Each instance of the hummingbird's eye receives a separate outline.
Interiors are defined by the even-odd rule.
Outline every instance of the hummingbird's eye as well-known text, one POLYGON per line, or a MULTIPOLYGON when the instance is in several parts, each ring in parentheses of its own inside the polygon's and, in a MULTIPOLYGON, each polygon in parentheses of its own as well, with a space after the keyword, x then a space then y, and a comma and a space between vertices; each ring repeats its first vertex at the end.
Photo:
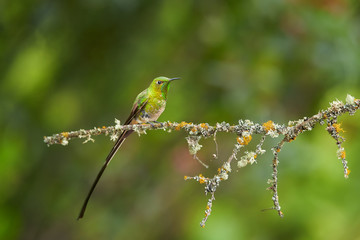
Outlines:
POLYGON ((157 81, 157 84, 160 85, 164 82, 162 81, 157 81))

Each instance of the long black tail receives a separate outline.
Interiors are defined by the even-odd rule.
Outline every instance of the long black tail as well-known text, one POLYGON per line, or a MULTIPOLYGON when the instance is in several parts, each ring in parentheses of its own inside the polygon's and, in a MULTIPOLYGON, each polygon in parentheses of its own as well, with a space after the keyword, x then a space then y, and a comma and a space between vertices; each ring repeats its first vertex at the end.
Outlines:
POLYGON ((108 155, 106 159, 95 180, 84 202, 79 215, 77 219, 79 220, 79 219, 83 218, 84 214, 86 210, 87 205, 92 194, 97 184, 103 173, 115 154, 120 147, 124 141, 133 131, 134 130, 127 130, 123 132, 122 132, 115 144, 108 155))

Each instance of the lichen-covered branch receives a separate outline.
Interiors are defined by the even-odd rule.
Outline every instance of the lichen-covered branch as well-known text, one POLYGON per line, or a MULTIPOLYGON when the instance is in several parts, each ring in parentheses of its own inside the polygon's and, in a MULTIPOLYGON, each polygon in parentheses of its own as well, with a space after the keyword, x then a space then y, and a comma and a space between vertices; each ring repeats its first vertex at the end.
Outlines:
POLYGON ((282 217, 283 217, 283 213, 281 210, 280 203, 279 205, 278 188, 278 169, 279 159, 278 155, 286 141, 285 137, 277 146, 272 149, 274 157, 272 163, 273 172, 272 175, 272 179, 269 179, 268 182, 271 186, 266 189, 271 190, 273 191, 273 195, 272 199, 273 203, 273 207, 270 209, 273 209, 277 211, 279 216, 282 217))
POLYGON ((346 113, 353 115, 359 108, 360 104, 360 100, 348 95, 345 103, 338 100, 331 102, 329 108, 320 111, 316 114, 312 116, 293 121, 289 121, 287 125, 274 123, 271 120, 262 124, 253 122, 249 120, 239 120, 238 124, 234 125, 223 122, 212 126, 207 123, 202 123, 198 124, 183 122, 179 123, 167 121, 168 122, 158 123, 131 125, 121 125, 119 120, 115 120, 116 125, 107 127, 98 127, 88 130, 83 130, 64 132, 50 136, 44 137, 44 141, 47 145, 58 144, 67 145, 70 140, 77 138, 85 138, 84 143, 90 141, 94 141, 92 137, 102 134, 109 136, 111 140, 115 141, 120 133, 125 130, 133 130, 139 134, 146 134, 146 130, 163 130, 169 132, 183 130, 189 135, 186 138, 189 148, 189 153, 203 165, 207 167, 196 155, 203 145, 198 144, 202 138, 213 137, 216 147, 216 153, 213 157, 218 158, 218 149, 216 138, 216 134, 220 132, 234 133, 236 141, 232 152, 212 178, 206 177, 201 174, 192 177, 184 176, 185 180, 194 180, 204 185, 205 193, 211 195, 207 203, 204 217, 200 224, 203 228, 211 213, 216 190, 219 186, 221 182, 227 180, 231 171, 231 165, 235 159, 237 162, 237 167, 241 168, 256 162, 260 155, 264 154, 266 150, 261 149, 267 137, 275 138, 282 137, 277 145, 272 148, 273 157, 272 166, 273 172, 271 178, 267 182, 271 185, 268 189, 272 191, 273 208, 282 218, 283 214, 280 207, 278 192, 278 175, 279 153, 286 143, 292 142, 302 133, 306 131, 311 131, 318 122, 321 125, 327 124, 326 130, 336 142, 337 148, 337 156, 341 161, 343 166, 345 179, 349 177, 350 172, 346 158, 346 154, 342 144, 346 139, 339 134, 343 131, 340 123, 337 122, 338 117, 346 113), (262 135, 261 139, 253 151, 247 150, 241 153, 241 150, 249 144, 254 135, 262 135))

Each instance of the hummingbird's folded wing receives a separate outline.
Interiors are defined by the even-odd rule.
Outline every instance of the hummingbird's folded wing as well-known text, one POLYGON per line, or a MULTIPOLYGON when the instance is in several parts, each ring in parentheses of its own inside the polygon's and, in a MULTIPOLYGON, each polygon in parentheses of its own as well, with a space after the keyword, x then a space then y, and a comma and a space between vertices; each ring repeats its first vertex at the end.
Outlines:
POLYGON ((134 103, 133 107, 129 116, 125 122, 124 125, 127 125, 131 123, 132 121, 133 120, 137 118, 141 112, 145 107, 148 101, 148 99, 146 98, 141 98, 136 102, 134 103))

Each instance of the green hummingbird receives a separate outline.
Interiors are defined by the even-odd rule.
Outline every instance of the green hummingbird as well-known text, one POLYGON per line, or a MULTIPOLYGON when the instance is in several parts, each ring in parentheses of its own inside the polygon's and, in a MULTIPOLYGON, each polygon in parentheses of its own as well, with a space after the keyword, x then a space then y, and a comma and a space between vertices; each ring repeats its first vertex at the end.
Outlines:
MULTIPOLYGON (((171 82, 181 78, 156 77, 152 82, 149 87, 140 93, 136 98, 133 105, 131 112, 124 125, 128 125, 144 123, 151 123, 156 121, 165 109, 166 104, 167 100, 167 96, 171 82)), ((88 202, 97 184, 103 173, 117 151, 120 147, 124 141, 134 130, 124 130, 120 135, 117 140, 115 144, 108 155, 103 165, 95 179, 85 200, 82 207, 79 215, 77 220, 83 218, 88 202)))

